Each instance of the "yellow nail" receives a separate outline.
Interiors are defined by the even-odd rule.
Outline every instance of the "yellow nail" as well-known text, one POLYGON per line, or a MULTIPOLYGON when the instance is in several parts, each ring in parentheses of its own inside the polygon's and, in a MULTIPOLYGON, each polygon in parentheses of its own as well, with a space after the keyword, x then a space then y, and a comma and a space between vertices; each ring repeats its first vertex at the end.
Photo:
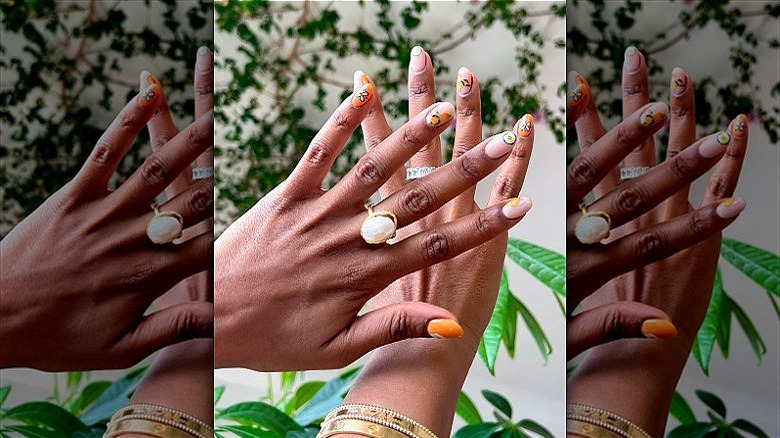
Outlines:
POLYGON ((463 329, 456 321, 449 319, 432 319, 427 326, 427 331, 430 336, 438 338, 447 339, 457 338, 463 336, 463 329))
POLYGON ((669 321, 661 319, 649 319, 642 322, 641 330, 644 336, 650 338, 670 338, 676 336, 677 330, 675 326, 669 321))
POLYGON ((361 107, 367 103, 370 100, 374 93, 373 86, 369 83, 365 83, 359 90, 355 92, 352 99, 352 103, 354 107, 361 107))

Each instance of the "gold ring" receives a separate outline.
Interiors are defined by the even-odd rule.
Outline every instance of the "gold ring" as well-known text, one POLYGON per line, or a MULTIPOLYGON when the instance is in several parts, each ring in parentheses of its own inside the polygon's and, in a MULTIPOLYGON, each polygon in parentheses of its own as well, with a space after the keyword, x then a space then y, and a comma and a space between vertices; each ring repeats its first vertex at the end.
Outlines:
POLYGON ((368 212, 368 217, 362 222, 360 233, 365 242, 371 244, 381 244, 394 237, 395 237, 397 229, 397 218, 391 211, 373 211, 373 205, 369 203, 365 206, 368 212))
POLYGON ((160 211, 157 205, 153 203, 152 207, 154 211, 155 215, 149 222, 147 226, 146 233, 149 239, 156 244, 167 244, 178 238, 182 235, 183 223, 183 218, 177 211, 160 211))
POLYGON ((609 237, 611 228, 611 218, 605 211, 599 211, 589 212, 586 205, 584 203, 580 205, 582 216, 575 225, 575 235, 578 241, 584 244, 594 244, 599 242, 608 237, 609 237))

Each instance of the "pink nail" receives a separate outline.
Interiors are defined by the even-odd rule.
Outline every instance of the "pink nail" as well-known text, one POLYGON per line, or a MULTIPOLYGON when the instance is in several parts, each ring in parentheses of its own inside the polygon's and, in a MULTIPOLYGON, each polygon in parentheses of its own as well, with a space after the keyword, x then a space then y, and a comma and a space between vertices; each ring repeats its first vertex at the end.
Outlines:
POLYGON ((427 61, 427 57, 423 49, 419 46, 415 46, 411 51, 411 60, 410 64, 413 71, 417 72, 421 72, 425 69, 427 61))
POLYGON ((516 219, 520 218, 526 214, 532 207, 532 203, 530 199, 525 197, 520 198, 514 198, 507 202, 502 208, 502 212, 505 217, 509 219, 516 219))
POLYGON ((502 157, 510 152, 516 142, 517 137, 513 131, 505 131, 505 132, 492 138, 485 147, 485 152, 490 158, 497 159, 502 157))
POLYGON ((701 143, 699 147, 699 154, 706 158, 713 158, 723 153, 726 149, 730 140, 730 135, 723 131, 710 136, 701 143))
POLYGON ((651 126, 666 120, 668 113, 668 108, 666 104, 658 102, 651 105, 640 114, 640 122, 642 126, 651 126))
POLYGON ((736 197, 738 198, 729 198, 722 201, 716 208, 716 214, 720 217, 724 219, 730 219, 735 217, 741 213, 746 207, 746 203, 744 199, 736 197))
POLYGON ((630 46, 624 51, 624 65, 623 69, 625 74, 630 74, 634 73, 639 70, 641 59, 636 47, 630 46))

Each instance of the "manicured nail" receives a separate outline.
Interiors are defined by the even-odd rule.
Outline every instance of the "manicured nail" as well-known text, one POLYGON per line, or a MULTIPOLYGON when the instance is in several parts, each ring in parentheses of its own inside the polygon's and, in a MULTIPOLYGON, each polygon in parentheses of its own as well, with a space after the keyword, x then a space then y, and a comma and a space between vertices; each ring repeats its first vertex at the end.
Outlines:
POLYGON ((519 123, 518 130, 520 136, 525 138, 530 135, 534 125, 534 120, 532 114, 525 114, 521 119, 519 123))
POLYGON ((532 207, 532 203, 530 199, 525 197, 520 198, 514 198, 507 202, 502 208, 502 212, 505 217, 509 219, 516 219, 520 218, 526 214, 532 207))
POLYGON ((411 51, 411 66, 413 71, 420 72, 424 70, 426 66, 427 60, 423 49, 419 46, 415 46, 411 51))
POLYGON ((725 151, 730 140, 730 135, 724 131, 722 131, 705 139, 699 146, 699 154, 706 158, 712 158, 719 155, 725 151))
POLYGON ((687 84, 687 76, 683 70, 679 67, 675 67, 672 72, 670 84, 671 93, 676 96, 681 96, 685 91, 687 84))
POLYGON ((642 322, 641 330, 643 335, 648 338, 670 338, 676 336, 677 330, 675 326, 669 321, 661 319, 649 319, 642 322))
POLYGON ((629 46, 624 53, 624 64, 623 69, 625 73, 629 74, 634 73, 639 70, 641 59, 637 50, 635 46, 629 46))
POLYGON ((505 132, 494 137, 485 147, 485 152, 490 158, 497 159, 502 157, 511 151, 517 139, 516 134, 512 131, 505 131, 505 132))
POLYGON ((141 82, 142 82, 141 85, 143 85, 144 81, 146 85, 158 84, 159 86, 159 82, 155 76, 148 71, 144 70, 141 73, 141 78, 145 77, 145 81, 142 78, 141 82))
POLYGON ((213 71, 213 57, 208 55, 210 55, 210 51, 207 47, 203 46, 198 49, 197 54, 196 67, 198 71, 202 74, 208 73, 213 71))
POLYGON ((587 84, 583 77, 578 73, 574 71, 570 71, 568 79, 568 82, 570 90, 567 94, 566 101, 567 99, 567 106, 572 107, 576 106, 585 99, 589 93, 587 84))
POLYGON ((730 219, 735 217, 743 211, 746 207, 746 203, 744 199, 736 197, 738 198, 728 198, 722 201, 716 208, 716 214, 720 217, 724 219, 730 219))
POLYGON ((472 90, 473 80, 473 75, 467 68, 462 67, 458 70, 457 83, 456 87, 457 89, 457 93, 461 96, 468 96, 472 90))
POLYGON ((367 103, 371 98, 374 94, 374 89, 371 83, 366 83, 352 95, 352 103, 354 107, 361 107, 367 103))
POLYGON ((461 337, 463 334, 463 330, 459 323, 450 319, 432 319, 427 326, 427 331, 430 336, 443 339, 449 339, 461 337))
POLYGON ((158 98, 159 94, 159 88, 157 84, 153 83, 142 92, 139 96, 137 101, 139 106, 145 107, 151 104, 158 98))
POLYGON ((640 122, 642 126, 651 126, 661 122, 665 120, 668 114, 668 108, 666 104, 658 102, 659 103, 654 103, 641 113, 640 118, 640 122))
POLYGON ((741 138, 745 133, 747 126, 748 121, 746 115, 740 114, 732 121, 731 131, 731 135, 737 138, 741 138))
POLYGON ((448 102, 444 102, 437 105, 434 109, 430 111, 426 117, 426 122, 429 126, 434 127, 438 126, 449 121, 453 118, 454 108, 452 104, 448 102))

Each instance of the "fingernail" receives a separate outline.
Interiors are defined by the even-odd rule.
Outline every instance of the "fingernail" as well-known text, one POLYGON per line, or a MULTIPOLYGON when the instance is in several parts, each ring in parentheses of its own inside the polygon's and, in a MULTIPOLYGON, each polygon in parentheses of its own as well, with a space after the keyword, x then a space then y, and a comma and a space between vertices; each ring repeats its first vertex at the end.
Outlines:
POLYGON ((526 138, 531 134, 532 129, 534 125, 534 120, 532 114, 525 114, 521 119, 519 123, 518 130, 520 136, 526 138))
POLYGON ((746 116, 744 114, 740 114, 733 120, 731 128, 731 133, 734 137, 741 138, 745 133, 747 126, 748 121, 746 116))
POLYGON ((427 331, 429 335, 436 338, 447 339, 457 338, 463 336, 463 330, 459 323, 450 319, 432 319, 427 326, 427 331))
POLYGON ((211 72, 213 69, 213 57, 208 55, 210 55, 210 51, 207 47, 203 46, 198 49, 197 54, 196 67, 199 72, 203 74, 211 72))
POLYGON ((624 53, 624 63, 623 67, 624 73, 630 74, 635 72, 639 70, 641 60, 639 54, 635 46, 629 46, 624 53))
POLYGON ((668 107, 663 103, 657 102, 648 107, 645 111, 641 113, 640 118, 640 122, 642 126, 651 126, 661 122, 665 120, 668 114, 668 107))
POLYGON ((687 76, 683 70, 679 67, 675 67, 672 72, 670 83, 670 87, 672 95, 679 96, 684 94, 687 84, 687 76))
POLYGON ((494 137, 485 147, 485 152, 490 158, 497 159, 502 157, 511 151, 517 139, 516 134, 512 131, 505 131, 505 132, 494 137))
POLYGON ((140 84, 141 86, 146 85, 159 84, 159 82, 156 77, 146 70, 143 70, 140 75, 140 84))
POLYGON ((410 63, 413 71, 420 72, 424 70, 427 62, 427 58, 423 49, 419 46, 415 46, 411 51, 411 61, 410 63))
POLYGON ((722 131, 705 139, 699 146, 699 154, 706 158, 712 158, 719 155, 725 151, 730 140, 730 135, 724 131, 722 131))
POLYGON ((728 198, 722 201, 716 208, 716 214, 723 219, 730 219, 735 217, 741 213, 746 207, 746 203, 744 199, 736 197, 738 198, 728 198))
POLYGON ((353 107, 361 107, 367 103, 370 100, 374 93, 374 89, 371 83, 364 83, 360 89, 354 92, 352 99, 352 103, 353 107))
POLYGON ((520 198, 514 198, 507 202, 502 208, 502 212, 505 217, 509 219, 516 219, 520 218, 526 214, 532 207, 532 203, 530 199, 525 197, 520 198))
POLYGON ((362 71, 358 70, 354 72, 353 79, 353 83, 356 90, 361 86, 370 83, 368 76, 362 71))
POLYGON ((675 326, 669 321, 661 319, 649 319, 642 322, 641 330, 643 335, 648 338, 670 338, 676 336, 677 330, 675 326))
POLYGON ((447 122, 451 120, 453 116, 454 111, 454 107, 451 103, 447 102, 443 102, 438 105, 426 115, 426 123, 431 127, 435 127, 447 122))
POLYGON ((588 93, 588 88, 586 82, 582 76, 575 71, 570 71, 568 79, 568 86, 570 91, 567 94, 566 98, 568 107, 574 107, 584 100, 588 93))
POLYGON ((158 98, 159 94, 159 88, 157 84, 153 83, 142 92, 139 96, 137 101, 139 106, 145 107, 151 104, 158 98))
POLYGON ((457 89, 457 93, 461 96, 467 96, 471 93, 473 82, 473 75, 467 68, 462 67, 458 70, 457 83, 456 87, 457 89))

